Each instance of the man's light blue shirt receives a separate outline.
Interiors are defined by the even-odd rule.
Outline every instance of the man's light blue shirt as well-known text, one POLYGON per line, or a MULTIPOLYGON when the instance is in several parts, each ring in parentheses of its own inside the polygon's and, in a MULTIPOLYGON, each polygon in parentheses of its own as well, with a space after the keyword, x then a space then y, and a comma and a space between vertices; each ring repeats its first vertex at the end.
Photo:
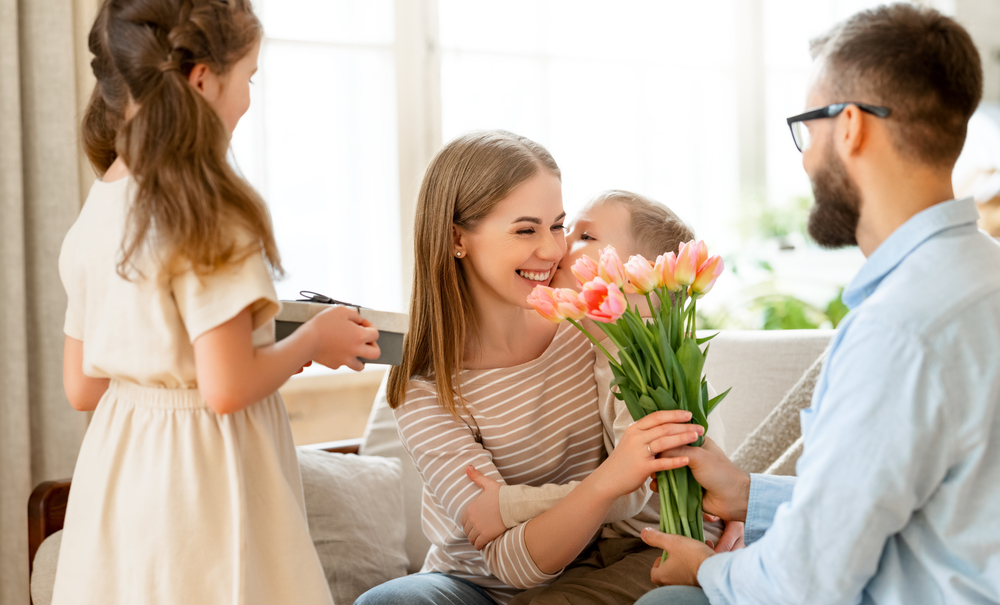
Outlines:
POLYGON ((969 199, 939 203, 914 216, 890 235, 872 254, 842 296, 851 310, 835 335, 809 409, 802 411, 803 454, 797 465, 797 478, 752 475, 746 530, 747 549, 711 557, 702 566, 697 576, 712 604, 961 604, 1000 603, 1000 245, 977 229, 975 204, 969 199))

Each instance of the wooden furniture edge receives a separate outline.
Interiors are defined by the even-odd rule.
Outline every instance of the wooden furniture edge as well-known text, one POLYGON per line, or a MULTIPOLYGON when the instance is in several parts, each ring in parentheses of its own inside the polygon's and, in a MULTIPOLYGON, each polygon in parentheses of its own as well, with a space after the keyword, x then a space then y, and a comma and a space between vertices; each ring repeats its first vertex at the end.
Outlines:
MULTIPOLYGON (((29 580, 33 569, 33 561, 42 542, 50 535, 62 529, 65 521, 66 506, 71 486, 70 478, 65 480, 41 482, 31 493, 28 503, 28 540, 29 580)), ((362 438, 357 438, 300 446, 301 449, 326 451, 334 453, 359 454, 362 438)))

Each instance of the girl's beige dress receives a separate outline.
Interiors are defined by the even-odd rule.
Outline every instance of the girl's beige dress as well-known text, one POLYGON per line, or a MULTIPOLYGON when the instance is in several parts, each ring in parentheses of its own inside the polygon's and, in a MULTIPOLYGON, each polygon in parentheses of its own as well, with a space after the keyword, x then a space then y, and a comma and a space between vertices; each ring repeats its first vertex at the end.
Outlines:
POLYGON ((83 342, 85 375, 112 379, 92 418, 80 452, 72 483, 53 597, 54 605, 81 604, 332 604, 326 580, 307 528, 301 482, 285 408, 277 393, 241 411, 221 417, 206 407, 197 389, 192 342, 203 333, 226 322, 248 306, 253 307, 254 343, 258 346, 273 342, 273 318, 280 306, 262 256, 253 255, 239 265, 202 279, 189 272, 170 279, 157 272, 151 254, 137 264, 142 276, 128 281, 116 275, 127 207, 136 183, 130 177, 111 182, 96 182, 79 217, 64 242, 58 267, 69 299, 64 333, 83 342))

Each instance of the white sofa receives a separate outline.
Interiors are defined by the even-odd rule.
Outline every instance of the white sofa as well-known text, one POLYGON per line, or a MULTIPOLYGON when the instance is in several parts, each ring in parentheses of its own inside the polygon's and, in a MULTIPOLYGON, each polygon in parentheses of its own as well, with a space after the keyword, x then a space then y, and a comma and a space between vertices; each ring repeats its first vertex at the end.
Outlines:
MULTIPOLYGON (((419 570, 429 544, 422 532, 420 517, 421 482, 400 442, 394 421, 380 391, 373 409, 357 456, 303 450, 300 456, 310 526, 337 605, 349 605, 357 595, 376 583, 419 570), (386 489, 394 484, 403 486, 398 490, 386 489)), ((829 344, 833 330, 805 330, 797 331, 724 331, 712 341, 705 372, 717 390, 733 389, 718 411, 726 428, 726 448, 731 454, 764 418, 829 344)), ((46 539, 36 555, 31 585, 35 605, 49 605, 60 536, 58 532, 46 539)))

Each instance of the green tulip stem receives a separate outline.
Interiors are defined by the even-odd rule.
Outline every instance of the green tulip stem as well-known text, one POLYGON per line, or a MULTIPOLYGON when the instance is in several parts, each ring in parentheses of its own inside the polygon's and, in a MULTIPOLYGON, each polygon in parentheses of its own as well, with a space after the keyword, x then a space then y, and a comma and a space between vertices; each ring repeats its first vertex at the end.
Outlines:
POLYGON ((619 370, 624 372, 621 366, 599 341, 598 341, 585 329, 582 326, 577 320, 572 319, 568 319, 568 321, 589 338, 595 346, 599 348, 608 359, 611 364, 619 370))

